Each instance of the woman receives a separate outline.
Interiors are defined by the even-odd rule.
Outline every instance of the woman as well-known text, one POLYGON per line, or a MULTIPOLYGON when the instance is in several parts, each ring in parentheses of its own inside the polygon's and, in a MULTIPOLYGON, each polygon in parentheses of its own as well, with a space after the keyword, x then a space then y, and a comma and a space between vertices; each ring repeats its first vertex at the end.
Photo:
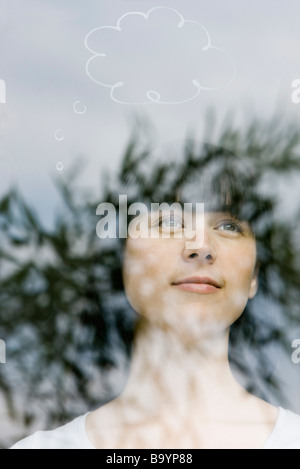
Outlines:
MULTIPOLYGON (((185 149, 185 158, 157 167, 156 178, 148 183, 143 180, 143 193, 133 193, 137 175, 131 175, 126 182, 132 201, 143 201, 150 209, 150 202, 178 203, 173 208, 154 211, 139 216, 138 236, 129 229, 122 258, 122 276, 125 294, 130 306, 140 315, 136 327, 130 374, 125 391, 110 403, 52 432, 40 432, 16 444, 15 449, 28 448, 137 449, 214 448, 250 449, 267 448, 300 449, 300 417, 273 405, 247 391, 233 375, 232 366, 239 362, 247 369, 247 362, 242 360, 243 348, 258 350, 266 323, 271 327, 267 313, 257 318, 251 313, 260 290, 265 297, 268 292, 265 264, 271 254, 271 247, 262 243, 264 231, 270 226, 273 213, 272 201, 265 196, 260 196, 259 177, 249 162, 236 157, 226 150, 206 145, 199 148, 189 142, 185 149), (204 203, 204 212, 194 212, 188 216, 180 210, 184 203, 204 203), (194 226, 203 232, 199 238, 194 226)), ((249 373, 247 379, 258 380, 259 376, 249 373)))

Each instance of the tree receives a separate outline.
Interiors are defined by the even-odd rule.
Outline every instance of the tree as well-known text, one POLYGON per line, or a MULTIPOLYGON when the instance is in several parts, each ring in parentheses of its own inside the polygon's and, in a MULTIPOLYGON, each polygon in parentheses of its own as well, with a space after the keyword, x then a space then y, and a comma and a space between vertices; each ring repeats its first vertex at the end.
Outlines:
MULTIPOLYGON (((96 209, 99 203, 95 196, 77 188, 77 180, 80 168, 76 167, 65 176, 64 182, 55 181, 64 208, 57 215, 54 228, 50 229, 44 227, 34 208, 30 207, 17 189, 10 190, 0 201, 0 228, 1 234, 0 257, 0 337, 7 342, 7 364, 0 368, 0 390, 6 401, 11 417, 29 426, 41 414, 45 420, 45 427, 56 426, 107 402, 120 392, 124 383, 122 378, 116 385, 115 372, 121 370, 124 379, 130 358, 136 315, 129 306, 123 291, 122 274, 122 242, 99 241, 96 235, 96 209)), ((285 181, 299 172, 300 166, 299 148, 300 132, 295 126, 288 127, 275 120, 269 123, 255 121, 243 131, 230 123, 222 130, 217 146, 202 147, 202 156, 191 139, 187 139, 181 159, 177 162, 161 159, 154 162, 151 145, 139 127, 134 131, 117 172, 112 179, 105 175, 102 191, 102 201, 114 203, 118 209, 118 195, 129 189, 131 200, 161 200, 163 196, 171 200, 175 189, 184 185, 188 175, 216 157, 220 147, 252 161, 256 169, 253 186, 268 180, 267 188, 274 187, 274 181, 285 181)), ((280 312, 278 321, 269 321, 258 313, 267 305, 254 305, 257 313, 250 321, 243 319, 242 338, 246 341, 255 335, 254 359, 250 361, 238 345, 241 338, 240 327, 238 335, 232 331, 232 362, 236 369, 251 378, 245 384, 253 393, 270 397, 281 403, 285 397, 274 373, 274 360, 269 353, 261 353, 276 344, 288 355, 290 346, 287 332, 299 321, 300 311, 299 239, 294 235, 299 231, 300 211, 288 221, 277 212, 279 196, 267 194, 265 198, 265 210, 272 215, 272 224, 266 221, 260 228, 258 239, 263 262, 259 278, 268 297, 268 307, 280 312)))

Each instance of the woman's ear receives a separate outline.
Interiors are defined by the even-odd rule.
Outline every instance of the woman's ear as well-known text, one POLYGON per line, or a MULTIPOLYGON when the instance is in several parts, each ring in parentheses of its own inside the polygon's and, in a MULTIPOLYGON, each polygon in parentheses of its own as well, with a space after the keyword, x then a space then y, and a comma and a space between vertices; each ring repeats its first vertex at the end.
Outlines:
POLYGON ((259 285, 259 277, 260 263, 257 263, 255 269, 252 281, 251 282, 251 286, 249 295, 249 299, 253 299, 256 295, 258 291, 259 285))

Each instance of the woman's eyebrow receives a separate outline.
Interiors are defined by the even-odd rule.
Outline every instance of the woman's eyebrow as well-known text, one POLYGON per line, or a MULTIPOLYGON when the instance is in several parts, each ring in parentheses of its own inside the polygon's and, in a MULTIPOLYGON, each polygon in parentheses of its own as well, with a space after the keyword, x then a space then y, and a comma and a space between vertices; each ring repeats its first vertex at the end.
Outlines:
POLYGON ((217 219, 222 218, 226 219, 227 218, 231 220, 235 221, 246 226, 251 230, 251 228, 250 224, 248 220, 245 220, 230 212, 217 211, 215 212, 205 212, 205 215, 208 215, 212 220, 216 220, 217 219))
POLYGON ((233 212, 220 210, 211 210, 204 213, 217 217, 226 217, 234 219, 241 222, 242 221, 240 217, 239 217, 235 214, 233 212))

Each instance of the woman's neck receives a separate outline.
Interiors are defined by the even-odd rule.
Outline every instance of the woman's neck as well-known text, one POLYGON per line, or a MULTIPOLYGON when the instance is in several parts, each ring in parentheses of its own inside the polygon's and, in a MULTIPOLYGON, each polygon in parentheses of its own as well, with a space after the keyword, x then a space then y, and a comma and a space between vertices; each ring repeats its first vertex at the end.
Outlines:
POLYGON ((136 414, 145 415, 156 417, 165 413, 184 416, 196 410, 201 413, 202 419, 211 420, 227 418, 230 404, 236 404, 236 400, 247 394, 235 380, 230 369, 228 357, 229 331, 225 331, 212 336, 199 339, 199 341, 191 343, 180 335, 180 331, 167 331, 143 321, 137 330, 129 378, 124 393, 117 399, 128 408, 128 415, 133 416, 133 407, 136 414))
POLYGON ((231 374, 228 357, 229 336, 228 331, 192 343, 188 341, 186 333, 184 340, 178 330, 171 332, 145 323, 137 332, 130 373, 127 385, 121 396, 88 416, 87 423, 87 433, 96 448, 100 449, 115 448, 214 448, 261 448, 274 426, 278 413, 275 408, 250 395, 239 385, 231 374))

